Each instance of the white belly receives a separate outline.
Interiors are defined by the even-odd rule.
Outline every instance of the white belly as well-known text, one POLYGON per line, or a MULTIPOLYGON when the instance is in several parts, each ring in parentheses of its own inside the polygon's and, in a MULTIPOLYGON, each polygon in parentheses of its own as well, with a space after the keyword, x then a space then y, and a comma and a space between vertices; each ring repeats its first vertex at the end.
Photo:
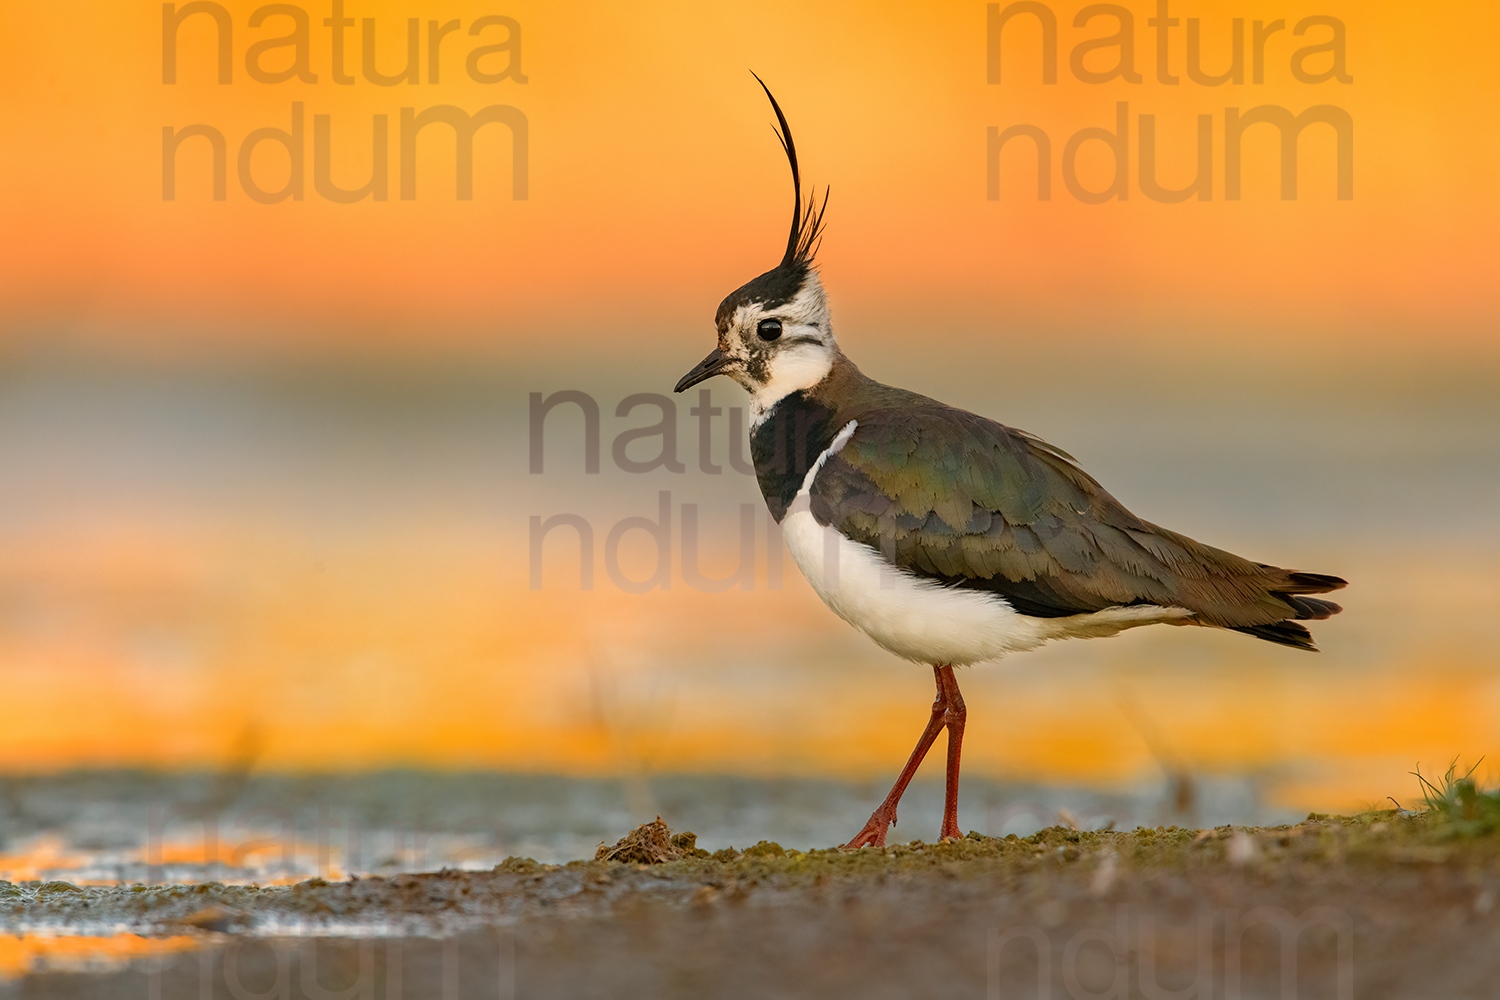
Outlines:
POLYGON ((811 512, 808 493, 825 460, 845 444, 856 426, 851 421, 813 465, 782 522, 783 537, 795 562, 815 591, 835 613, 871 637, 880 646, 906 659, 929 664, 967 665, 1034 648, 1057 638, 1110 636, 1132 626, 1179 620, 1191 616, 1186 609, 1141 605, 1111 608, 1094 613, 1058 618, 1039 618, 1019 614, 1002 597, 982 591, 950 587, 891 566, 874 548, 847 539, 833 527, 818 524, 811 512))

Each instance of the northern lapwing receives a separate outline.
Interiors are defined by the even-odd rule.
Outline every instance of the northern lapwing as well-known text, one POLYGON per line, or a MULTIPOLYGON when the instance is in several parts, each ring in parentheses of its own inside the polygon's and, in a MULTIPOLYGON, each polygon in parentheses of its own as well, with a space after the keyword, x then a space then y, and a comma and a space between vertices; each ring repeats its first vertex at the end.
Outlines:
POLYGON ((958 838, 957 792, 966 711, 953 669, 1031 649, 1053 640, 1112 636, 1127 628, 1159 623, 1223 628, 1299 649, 1317 649, 1303 621, 1326 619, 1342 609, 1316 596, 1346 586, 1339 577, 1288 570, 1245 559, 1145 521, 1128 511, 1064 452, 1033 435, 865 376, 841 351, 831 329, 828 305, 815 264, 827 199, 802 201, 797 153, 786 117, 759 76, 773 109, 793 180, 795 209, 782 262, 729 294, 717 308, 717 347, 675 385, 678 393, 719 373, 732 377, 750 393, 750 445, 759 485, 797 566, 832 611, 900 657, 933 666, 937 692, 926 728, 887 797, 846 847, 883 846, 903 792, 941 730, 949 732, 942 838, 958 838))

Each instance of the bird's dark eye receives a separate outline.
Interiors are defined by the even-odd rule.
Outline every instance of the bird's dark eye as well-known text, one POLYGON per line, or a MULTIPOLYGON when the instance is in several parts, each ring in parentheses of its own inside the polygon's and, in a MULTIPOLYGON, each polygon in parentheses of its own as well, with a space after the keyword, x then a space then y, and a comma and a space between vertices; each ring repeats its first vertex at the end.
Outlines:
POLYGON ((758 336, 765 341, 773 341, 778 339, 783 333, 782 322, 778 319, 770 318, 760 321, 757 330, 758 336))

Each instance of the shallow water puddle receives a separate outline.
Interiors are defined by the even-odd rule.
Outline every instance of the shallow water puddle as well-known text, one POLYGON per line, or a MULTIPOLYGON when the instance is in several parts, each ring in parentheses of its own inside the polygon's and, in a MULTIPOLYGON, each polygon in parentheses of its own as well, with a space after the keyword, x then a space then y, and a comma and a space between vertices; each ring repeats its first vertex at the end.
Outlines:
POLYGON ((182 840, 113 849, 88 848, 68 843, 63 836, 50 832, 17 844, 13 853, 0 854, 0 881, 15 883, 46 883, 63 882, 77 886, 117 885, 123 882, 184 883, 212 880, 227 884, 285 885, 315 877, 337 880, 345 877, 341 854, 325 846, 281 841, 272 833, 238 843, 221 843, 212 839, 182 840))
POLYGON ((192 935, 153 937, 130 933, 92 935, 47 931, 0 936, 0 979, 13 979, 32 974, 48 972, 96 973, 124 967, 137 960, 192 951, 205 943, 204 937, 192 935))

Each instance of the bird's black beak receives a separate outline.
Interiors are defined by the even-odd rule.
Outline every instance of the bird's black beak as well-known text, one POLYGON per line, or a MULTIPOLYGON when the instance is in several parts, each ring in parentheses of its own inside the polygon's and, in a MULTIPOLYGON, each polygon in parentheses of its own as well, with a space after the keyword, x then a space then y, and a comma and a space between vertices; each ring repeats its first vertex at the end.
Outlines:
POLYGON ((688 388, 720 373, 728 367, 732 359, 717 347, 705 358, 678 381, 674 391, 680 393, 688 388))

